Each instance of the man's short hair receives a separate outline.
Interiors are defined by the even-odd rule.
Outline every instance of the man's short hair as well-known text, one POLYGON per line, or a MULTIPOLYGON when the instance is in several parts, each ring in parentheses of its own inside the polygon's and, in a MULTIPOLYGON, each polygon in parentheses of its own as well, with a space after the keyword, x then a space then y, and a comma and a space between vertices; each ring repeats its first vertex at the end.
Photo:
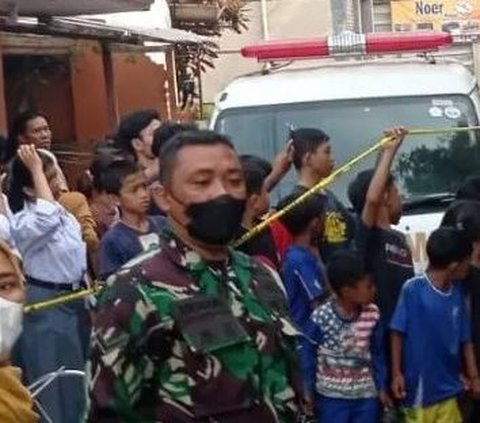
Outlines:
POLYGON ((198 130, 198 126, 192 122, 185 123, 171 122, 163 122, 160 127, 155 130, 154 135, 152 146, 152 154, 156 157, 158 157, 161 149, 166 142, 172 138, 177 134, 181 132, 198 130))
MULTIPOLYGON (((294 236, 299 234, 306 230, 313 220, 314 219, 319 217, 324 213, 325 207, 325 199, 323 195, 319 194, 314 194, 290 210, 279 218, 281 222, 290 233, 290 234, 294 236)), ((281 200, 277 205, 277 209, 280 210, 284 208, 300 197, 301 193, 294 193, 281 200)))
POLYGON ((139 137, 141 131, 147 127, 152 121, 159 118, 158 112, 154 109, 145 109, 132 112, 126 115, 121 119, 115 139, 115 145, 116 147, 128 152, 133 153, 134 149, 132 144, 132 140, 139 137))
POLYGON ((240 158, 244 174, 246 187, 247 196, 250 196, 254 194, 260 194, 263 188, 266 179, 272 170, 271 164, 266 160, 256 156, 250 155, 241 155, 240 158))
MULTIPOLYGON (((356 213, 360 215, 362 212, 365 205, 367 193, 375 172, 375 169, 368 169, 358 173, 354 180, 349 184, 348 189, 348 197, 353 208, 356 213)), ((389 174, 386 187, 390 186, 394 182, 394 178, 392 174, 389 174)))
POLYGON ((318 148, 320 146, 330 141, 329 136, 322 130, 314 128, 301 128, 292 130, 290 135, 293 142, 293 164, 297 170, 301 169, 303 160, 306 154, 315 152, 318 148))
POLYGON ((120 192, 127 177, 137 174, 141 171, 140 167, 136 163, 131 160, 123 159, 124 160, 114 161, 107 166, 103 170, 101 181, 102 181, 102 187, 106 193, 111 194, 119 195, 120 192))
POLYGON ((453 263, 462 261, 470 257, 472 253, 472 245, 468 236, 464 230, 450 227, 441 227, 433 232, 430 236, 427 242, 427 254, 430 265, 436 268, 445 268, 453 263))
POLYGON ((235 149, 229 137, 210 130, 199 130, 193 131, 180 132, 172 138, 164 145, 160 151, 160 180, 162 184, 166 184, 170 182, 179 152, 185 147, 200 146, 210 146, 223 145, 228 147, 235 151, 235 149))
POLYGON ((328 280, 331 287, 335 293, 339 294, 343 288, 349 287, 354 288, 356 285, 367 273, 364 261, 359 255, 354 252, 347 250, 340 250, 332 255, 326 267, 328 280))

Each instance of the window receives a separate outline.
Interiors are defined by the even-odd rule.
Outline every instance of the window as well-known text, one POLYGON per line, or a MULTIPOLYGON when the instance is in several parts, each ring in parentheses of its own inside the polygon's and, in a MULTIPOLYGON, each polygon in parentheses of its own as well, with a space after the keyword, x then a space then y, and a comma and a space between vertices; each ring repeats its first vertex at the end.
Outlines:
MULTIPOLYGON (((216 129, 231 136, 240 152, 254 154, 270 160, 283 148, 288 136, 289 126, 320 128, 329 134, 337 164, 341 165, 374 143, 384 129, 400 124, 409 127, 453 127, 477 124, 477 117, 469 97, 458 95, 445 96, 408 97, 333 101, 255 107, 227 110, 221 113, 216 123, 216 129)), ((411 136, 404 143, 393 166, 404 197, 412 199, 432 194, 454 192, 466 177, 476 172, 480 158, 480 146, 474 133, 453 134, 436 134, 425 136, 411 136)), ((360 170, 374 166, 376 157, 372 156, 336 182, 331 187, 341 199, 346 201, 346 191, 349 183, 360 170)), ((289 193, 295 181, 293 170, 276 190, 273 201, 289 193)))

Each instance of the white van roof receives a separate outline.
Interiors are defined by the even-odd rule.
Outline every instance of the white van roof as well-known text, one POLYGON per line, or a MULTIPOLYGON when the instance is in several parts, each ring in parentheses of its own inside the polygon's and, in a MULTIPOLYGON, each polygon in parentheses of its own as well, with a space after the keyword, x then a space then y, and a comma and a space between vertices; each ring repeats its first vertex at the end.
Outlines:
POLYGON ((303 69, 286 69, 265 74, 256 74, 240 77, 233 81, 219 94, 216 104, 217 111, 231 108, 303 102, 399 96, 408 96, 462 94, 468 95, 474 88, 475 82, 473 75, 461 64, 453 63, 442 63, 432 64, 425 62, 413 62, 402 63, 388 62, 386 63, 362 63, 340 66, 325 66, 303 69))

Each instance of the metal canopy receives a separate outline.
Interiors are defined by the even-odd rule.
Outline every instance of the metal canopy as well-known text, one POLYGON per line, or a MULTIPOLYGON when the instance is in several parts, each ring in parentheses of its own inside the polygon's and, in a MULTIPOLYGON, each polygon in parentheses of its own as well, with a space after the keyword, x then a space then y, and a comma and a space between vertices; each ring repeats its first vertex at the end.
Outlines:
POLYGON ((109 13, 125 12, 143 10, 148 10, 154 0, 0 0, 0 13, 7 15, 30 16, 70 16, 109 13))
POLYGON ((116 43, 137 44, 142 44, 145 42, 156 42, 172 44, 208 44, 213 45, 212 40, 208 37, 201 36, 191 32, 170 28, 161 28, 149 29, 127 26, 123 25, 119 26, 108 25, 98 20, 83 18, 52 17, 44 20, 33 18, 5 19, 0 24, 0 30, 7 32, 28 33, 32 34, 56 36, 70 38, 96 39, 96 40, 116 43))

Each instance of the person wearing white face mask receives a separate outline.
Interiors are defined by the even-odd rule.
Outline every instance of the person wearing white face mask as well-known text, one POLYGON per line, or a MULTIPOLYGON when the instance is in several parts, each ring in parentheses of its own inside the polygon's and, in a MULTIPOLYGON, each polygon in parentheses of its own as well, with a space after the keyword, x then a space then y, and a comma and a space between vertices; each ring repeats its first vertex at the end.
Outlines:
POLYGON ((38 416, 33 410, 33 402, 29 392, 22 384, 20 370, 10 364, 10 355, 16 341, 22 332, 23 304, 25 300, 24 277, 21 271, 18 259, 4 242, 0 240, 0 422, 5 423, 38 423, 38 416))

